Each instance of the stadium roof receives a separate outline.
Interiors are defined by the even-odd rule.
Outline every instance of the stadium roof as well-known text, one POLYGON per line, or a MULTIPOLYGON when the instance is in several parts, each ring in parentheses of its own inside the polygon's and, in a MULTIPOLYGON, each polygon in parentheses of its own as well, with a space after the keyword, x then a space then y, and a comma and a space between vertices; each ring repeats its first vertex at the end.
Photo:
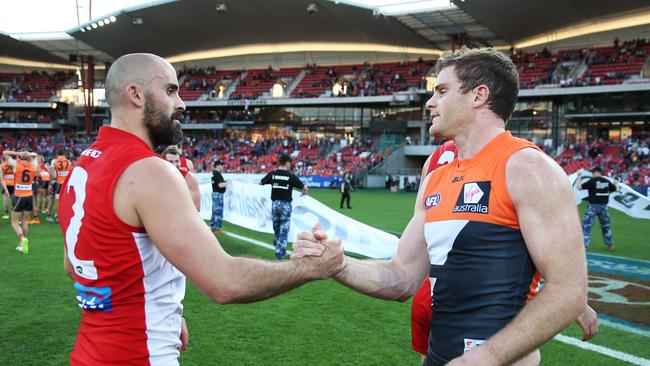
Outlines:
MULTIPOLYGON (((68 54, 92 55, 100 62, 109 62, 123 54, 133 52, 151 52, 172 59, 176 62, 245 54, 302 51, 383 51, 401 54, 416 53, 432 54, 451 49, 461 39, 471 46, 529 47, 582 36, 586 45, 594 41, 593 34, 597 32, 643 27, 650 30, 650 6, 647 0, 604 1, 582 0, 327 0, 231 0, 132 1, 120 0, 97 3, 137 4, 130 8, 106 8, 91 20, 78 16, 75 1, 67 0, 58 4, 74 3, 70 10, 80 22, 62 34, 51 29, 48 39, 36 39, 24 29, 13 33, 3 28, 6 24, 0 15, 0 30, 20 40, 23 47, 18 47, 15 39, 0 36, 0 55, 11 54, 14 58, 50 62, 65 62, 68 54), (38 54, 31 45, 44 51, 38 54)), ((76 3, 95 6, 92 0, 77 0, 76 3)), ((7 4, 0 4, 0 14, 8 12, 2 10, 7 4)))

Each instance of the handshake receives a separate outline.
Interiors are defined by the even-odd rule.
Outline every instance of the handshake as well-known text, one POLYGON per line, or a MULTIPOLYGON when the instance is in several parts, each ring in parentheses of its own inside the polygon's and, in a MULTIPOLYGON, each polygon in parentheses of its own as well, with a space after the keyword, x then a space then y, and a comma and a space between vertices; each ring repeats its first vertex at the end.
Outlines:
POLYGON ((326 279, 336 275, 345 269, 346 263, 343 247, 340 238, 328 239, 327 235, 323 230, 321 225, 318 223, 309 231, 304 231, 298 234, 297 239, 292 246, 293 252, 290 258, 295 261, 303 261, 307 264, 315 267, 317 279, 326 279))

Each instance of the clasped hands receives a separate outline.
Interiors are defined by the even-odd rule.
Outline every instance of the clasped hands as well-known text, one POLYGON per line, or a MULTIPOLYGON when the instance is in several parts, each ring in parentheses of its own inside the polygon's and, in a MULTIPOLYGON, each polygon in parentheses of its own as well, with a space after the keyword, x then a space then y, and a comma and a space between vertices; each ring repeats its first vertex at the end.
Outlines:
POLYGON ((318 222, 311 230, 300 232, 297 237, 297 239, 292 245, 292 249, 291 260, 305 260, 317 263, 318 273, 318 278, 323 279, 331 277, 339 273, 345 268, 346 264, 344 252, 340 238, 330 239, 329 238, 318 222))

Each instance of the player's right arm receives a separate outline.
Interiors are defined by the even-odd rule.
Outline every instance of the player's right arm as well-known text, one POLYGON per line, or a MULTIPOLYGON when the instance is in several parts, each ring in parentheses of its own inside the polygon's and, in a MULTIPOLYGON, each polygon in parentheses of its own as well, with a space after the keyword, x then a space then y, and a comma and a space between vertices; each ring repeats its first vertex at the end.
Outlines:
POLYGON ((396 255, 391 260, 362 260, 346 258, 347 264, 341 272, 334 276, 335 280, 356 291, 369 296, 390 300, 405 301, 411 297, 421 285, 428 272, 430 264, 424 234, 425 210, 422 201, 425 188, 428 180, 424 180, 418 193, 414 210, 414 214, 400 239, 396 255))
POLYGON ((196 211, 182 177, 172 165, 156 157, 143 159, 132 164, 125 170, 119 179, 114 192, 113 202, 117 216, 132 226, 144 226, 152 241, 166 258, 183 273, 210 299, 219 303, 239 303, 256 301, 271 297, 290 290, 310 280, 327 278, 339 272, 344 265, 342 249, 339 242, 329 241, 325 243, 327 247, 322 258, 303 258, 299 260, 273 262, 249 258, 233 257, 224 251, 215 237, 196 211))
MULTIPOLYGON (((392 300, 405 301, 412 296, 418 289, 427 275, 430 263, 427 251, 423 225, 424 225, 425 213, 422 203, 425 188, 428 181, 428 169, 432 158, 440 158, 440 153, 435 153, 428 157, 421 171, 421 182, 414 209, 414 214, 400 239, 396 255, 390 260, 358 260, 346 257, 347 264, 344 270, 334 277, 336 281, 358 292, 374 297, 392 300)), ((302 251, 312 250, 313 243, 322 237, 314 236, 314 232, 304 232, 299 235, 307 240, 294 243, 292 258, 306 255, 302 251)))

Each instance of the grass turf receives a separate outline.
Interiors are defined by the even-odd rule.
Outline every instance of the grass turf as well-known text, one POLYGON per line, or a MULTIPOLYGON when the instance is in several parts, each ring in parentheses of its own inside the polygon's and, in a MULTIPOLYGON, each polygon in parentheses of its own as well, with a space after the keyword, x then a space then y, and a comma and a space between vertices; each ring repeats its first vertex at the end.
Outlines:
MULTIPOLYGON (((256 364, 279 365, 417 365, 420 357, 410 350, 410 302, 400 303, 372 299, 355 293, 330 280, 310 283, 289 293, 267 301, 245 305, 219 305, 211 303, 190 284, 184 301, 190 336, 190 347, 180 360, 183 365, 239 365, 256 364)), ((62 266, 63 244, 59 227, 48 223, 30 226, 30 255, 22 255, 15 252, 16 240, 7 220, 0 221, 0 255, 0 321, 3 327, 0 337, 4 349, 0 354, 0 365, 63 365, 68 363, 68 353, 72 349, 80 316, 71 282, 64 274, 62 266)), ((399 233, 411 217, 415 194, 391 193, 381 190, 365 190, 352 193, 352 210, 338 210, 339 196, 337 191, 311 190, 312 195, 329 206, 365 223, 399 233)), ((612 210, 614 235, 617 245, 616 255, 648 259, 643 232, 648 222, 618 215, 612 210)), ((542 347, 543 365, 622 365, 626 363, 595 353, 553 341, 542 347)), ((638 347, 647 343, 649 339, 602 326, 601 334, 591 342, 641 357, 650 358, 648 347, 638 347)), ((230 254, 273 258, 272 251, 254 246, 226 236, 219 236, 222 245, 230 254)), ((254 232, 226 223, 226 230, 271 243, 272 235, 254 232)), ((575 337, 580 333, 576 326, 571 326, 563 333, 575 337)), ((598 251, 599 240, 595 231, 591 250, 598 251)))

